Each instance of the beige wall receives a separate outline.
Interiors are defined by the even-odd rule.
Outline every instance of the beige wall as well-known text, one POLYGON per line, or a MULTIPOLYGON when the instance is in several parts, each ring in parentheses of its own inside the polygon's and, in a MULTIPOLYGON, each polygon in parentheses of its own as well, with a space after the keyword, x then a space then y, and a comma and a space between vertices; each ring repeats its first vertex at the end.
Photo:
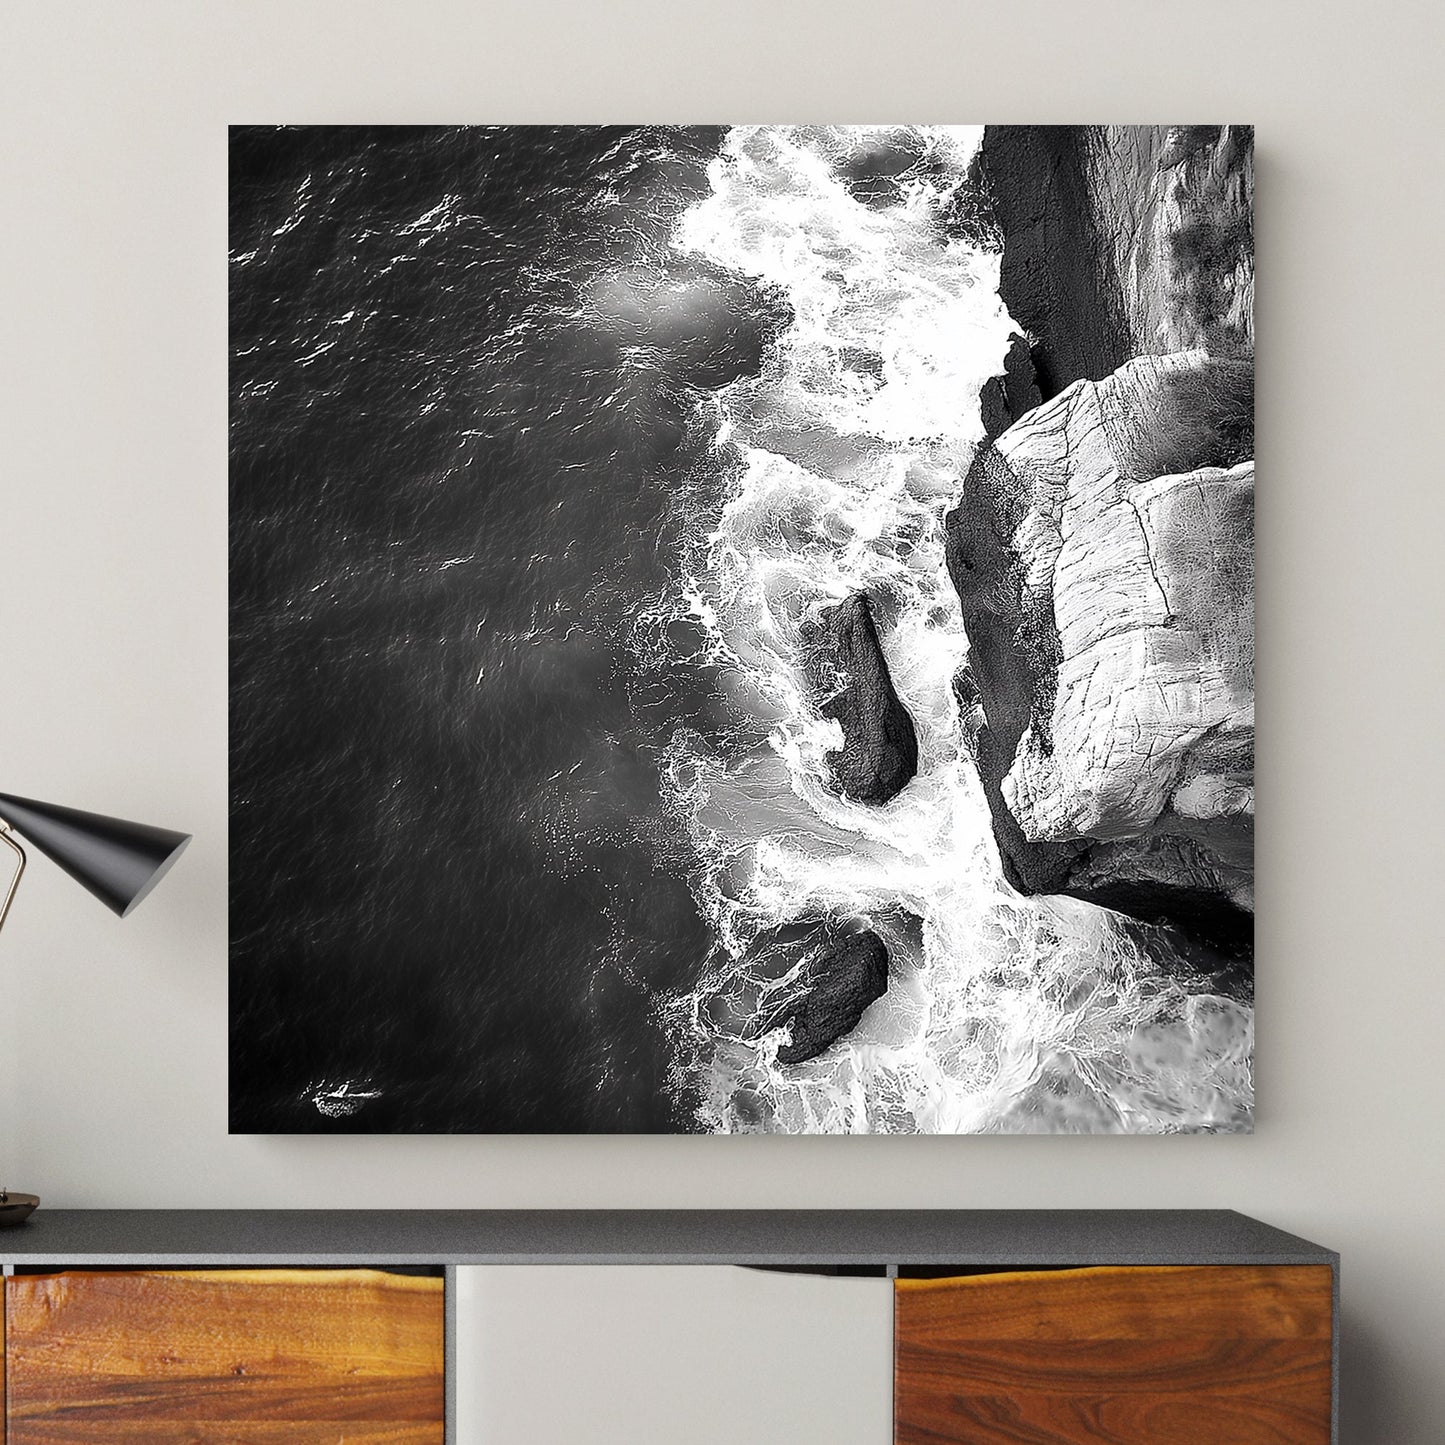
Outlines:
POLYGON ((1445 1429, 1445 1163, 1439 890, 1442 858, 1442 413, 1434 374, 1442 326, 1442 13, 1427 2, 1327 8, 1252 0, 850 4, 843 0, 436 3, 21 0, 7 7, 0 57, 0 500, 5 625, 0 630, 0 787, 195 830, 197 842, 158 895, 122 927, 49 866, 35 866, 0 946, 0 1157, 11 1181, 61 1205, 487 1205, 1233 1206, 1344 1251, 1346 1445, 1426 1445, 1445 1429), (1260 624, 1262 789, 1258 1135, 1224 1139, 228 1139, 226 1129, 226 679, 225 124, 236 121, 637 120, 1254 120, 1260 128, 1260 624))

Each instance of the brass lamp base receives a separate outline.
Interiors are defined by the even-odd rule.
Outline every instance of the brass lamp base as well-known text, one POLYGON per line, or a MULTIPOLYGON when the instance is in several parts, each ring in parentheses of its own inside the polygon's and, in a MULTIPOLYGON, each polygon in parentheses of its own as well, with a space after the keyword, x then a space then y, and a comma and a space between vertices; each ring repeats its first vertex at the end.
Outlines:
POLYGON ((10 1192, 0 1188, 0 1227, 17 1225, 23 1222, 38 1206, 40 1202, 38 1195, 10 1192))

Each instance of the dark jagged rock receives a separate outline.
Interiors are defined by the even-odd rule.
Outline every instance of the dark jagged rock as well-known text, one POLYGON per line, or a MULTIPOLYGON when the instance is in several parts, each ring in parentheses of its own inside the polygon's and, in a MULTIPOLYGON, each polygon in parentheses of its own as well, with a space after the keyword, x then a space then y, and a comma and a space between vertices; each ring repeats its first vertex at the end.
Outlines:
POLYGON ((1078 378, 1102 379, 1134 352, 1122 296, 1107 247, 1098 232, 1086 161, 1092 128, 1079 126, 990 126, 985 129, 982 160, 1003 241, 999 293, 1011 316, 1034 340, 1032 353, 1042 397, 1049 399, 1078 378))
POLYGON ((834 787, 851 801, 875 804, 890 802, 916 774, 918 761, 917 735, 911 718, 893 687, 868 598, 857 594, 826 611, 805 638, 814 652, 811 669, 817 690, 826 698, 820 708, 822 715, 840 722, 844 737, 843 748, 828 754, 834 787))
POLYGON ((1004 373, 986 382, 979 395, 986 442, 991 441, 1040 403, 1041 398, 1028 341, 1022 334, 1015 333, 1006 356, 1004 373))
POLYGON ((980 734, 988 727, 979 688, 966 662, 956 670, 952 679, 952 687, 965 742, 970 755, 977 761, 980 734))
POLYGON ((778 1050, 778 1062, 787 1065, 803 1063, 820 1055, 855 1028, 867 1008, 888 990, 888 950, 880 937, 870 930, 840 936, 824 924, 820 929, 824 942, 802 967, 785 1000, 770 1011, 764 1029, 791 1025, 791 1041, 778 1050))
POLYGON ((1028 412, 1041 403, 1042 398, 1028 340, 1024 335, 1015 332, 1006 355, 1003 381, 1005 402, 1010 424, 1019 420, 1028 412))
POLYGON ((1218 355, 1253 354, 1253 135, 1250 127, 1095 126, 987 126, 978 157, 1001 241, 999 294, 1013 319, 1029 335, 1043 399, 1051 399, 1077 380, 1102 380, 1130 357, 1142 354, 1171 354, 1201 346, 1218 355))

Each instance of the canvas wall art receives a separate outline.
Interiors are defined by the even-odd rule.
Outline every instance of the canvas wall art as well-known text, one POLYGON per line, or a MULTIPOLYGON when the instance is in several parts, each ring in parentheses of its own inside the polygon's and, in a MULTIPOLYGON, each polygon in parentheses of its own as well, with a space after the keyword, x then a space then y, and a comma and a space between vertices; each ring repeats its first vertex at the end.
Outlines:
POLYGON ((237 1132, 1243 1132, 1253 1116, 1253 131, 1248 127, 900 127, 239 127, 230 136, 231 1128, 237 1132))

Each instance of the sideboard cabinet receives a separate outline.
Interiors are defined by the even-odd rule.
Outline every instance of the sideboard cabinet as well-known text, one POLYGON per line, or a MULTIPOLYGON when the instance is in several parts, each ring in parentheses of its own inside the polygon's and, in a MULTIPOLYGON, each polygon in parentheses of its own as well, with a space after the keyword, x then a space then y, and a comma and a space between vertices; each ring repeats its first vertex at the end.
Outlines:
POLYGON ((895 1441, 900 1445, 956 1441, 977 1445, 1014 1445, 1018 1442, 1135 1442, 1151 1445, 1327 1445, 1332 1438, 1333 1271, 1326 1265, 1134 1266, 901 1280, 895 1286, 895 1441))
MULTIPOLYGON (((4 1282, 3 1444, 324 1445, 491 1445, 482 1427, 458 1435, 456 1397, 471 1363, 457 1356, 457 1274, 477 1266, 708 1265, 872 1279, 891 1301, 892 1430, 895 1445, 1329 1445, 1336 1440, 1338 1255, 1231 1211, 404 1211, 395 1212, 51 1211, 0 1235, 4 1282)), ((566 1360, 548 1354, 545 1319, 532 1320, 524 1344, 537 1366, 516 1388, 532 1392, 537 1409, 522 1429, 529 1445, 576 1440, 652 1445, 634 1421, 583 1400, 584 1434, 554 1409, 570 1392, 566 1360)), ((598 1315, 612 1348, 632 1330, 653 1332, 622 1360, 687 1348, 686 1302, 676 1318, 598 1315)), ((726 1399, 690 1400, 664 1438, 729 1439, 726 1399)), ((826 1374, 799 1375, 798 1390, 829 1390, 826 1374)), ((819 1332, 826 1337, 828 1303, 821 1292, 819 1332)))
POLYGON ((5 1445, 189 1445, 193 1442, 361 1441, 390 1445, 444 1445, 445 1400, 443 1279, 363 1270, 248 1269, 219 1271, 68 1271, 13 1275, 5 1281, 5 1445))

